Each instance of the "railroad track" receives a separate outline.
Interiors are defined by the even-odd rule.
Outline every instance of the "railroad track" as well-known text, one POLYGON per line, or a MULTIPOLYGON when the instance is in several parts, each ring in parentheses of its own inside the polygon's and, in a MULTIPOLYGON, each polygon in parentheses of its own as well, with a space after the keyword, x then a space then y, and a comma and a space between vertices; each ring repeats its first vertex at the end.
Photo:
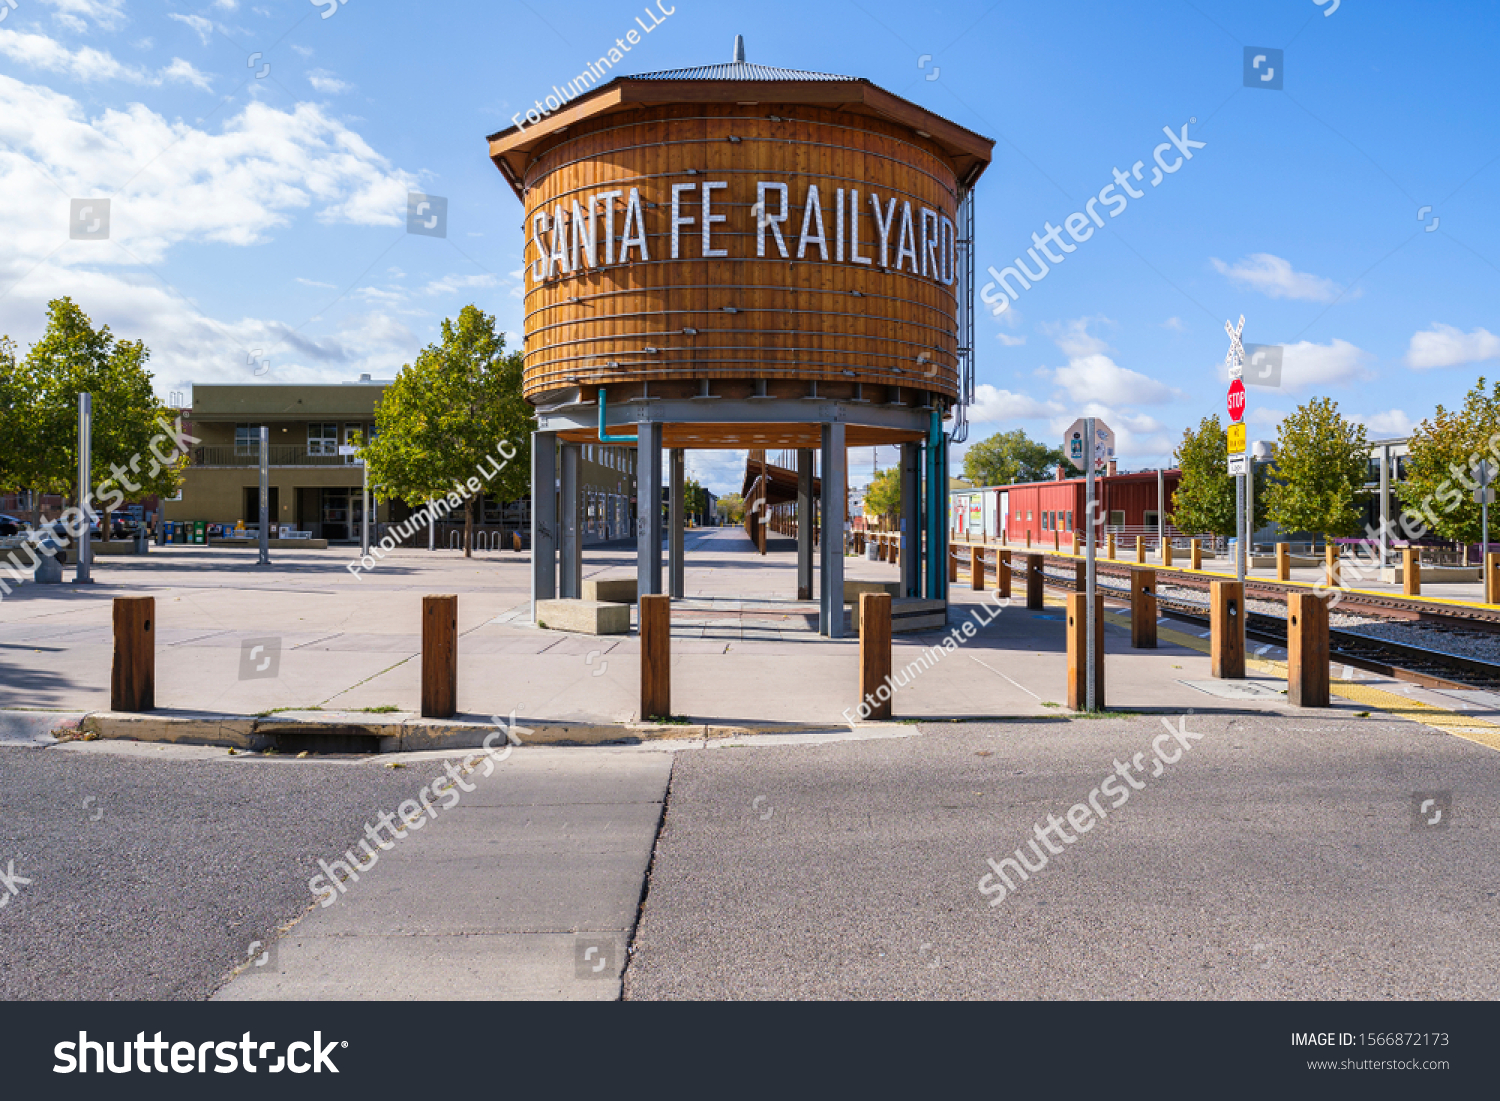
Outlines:
MULTIPOLYGON (((1500 689, 1500 664, 1364 635, 1344 629, 1329 628, 1330 661, 1427 687, 1467 689, 1500 689)), ((1285 619, 1251 611, 1246 617, 1246 638, 1285 647, 1287 643, 1285 619)), ((1157 596, 1158 611, 1204 629, 1211 623, 1206 605, 1176 597, 1157 596)), ((1129 603, 1128 588, 1107 582, 1125 579, 1125 570, 1098 570, 1104 596, 1129 603)), ((1044 573, 1045 587, 1068 592, 1075 591, 1074 559, 1067 559, 1068 574, 1044 573)))

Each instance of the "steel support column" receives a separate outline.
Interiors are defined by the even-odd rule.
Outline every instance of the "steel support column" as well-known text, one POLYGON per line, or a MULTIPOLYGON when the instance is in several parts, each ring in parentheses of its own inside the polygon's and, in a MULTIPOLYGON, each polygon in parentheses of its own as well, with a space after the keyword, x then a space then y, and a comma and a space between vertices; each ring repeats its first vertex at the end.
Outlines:
POLYGON ((902 557, 900 571, 901 595, 905 597, 919 596, 922 584, 922 543, 921 444, 908 442, 900 445, 901 497, 900 528, 901 532, 902 557))
POLYGON ((797 452, 798 489, 797 508, 797 600, 811 600, 813 596, 813 461, 814 451, 804 449, 797 452))
POLYGON ((670 504, 669 534, 670 558, 669 595, 675 599, 683 599, 685 595, 685 499, 685 452, 681 449, 671 449, 670 454, 669 496, 670 504))
POLYGON ((560 447, 561 469, 559 497, 560 573, 559 595, 566 599, 579 599, 582 595, 582 576, 579 486, 579 469, 581 457, 581 444, 563 442, 560 447))
POLYGON ((658 422, 641 422, 638 426, 637 455, 637 483, 638 595, 661 594, 663 590, 662 545, 663 531, 661 494, 662 476, 662 424, 658 422))
POLYGON ((533 436, 532 449, 531 510, 532 517, 531 602, 532 622, 536 617, 536 605, 539 600, 554 599, 557 594, 557 437, 551 433, 535 432, 533 436))
POLYGON ((845 482, 845 425, 841 420, 822 425, 823 456, 820 500, 822 521, 822 571, 820 633, 832 639, 844 638, 843 584, 844 558, 843 539, 846 503, 845 482))

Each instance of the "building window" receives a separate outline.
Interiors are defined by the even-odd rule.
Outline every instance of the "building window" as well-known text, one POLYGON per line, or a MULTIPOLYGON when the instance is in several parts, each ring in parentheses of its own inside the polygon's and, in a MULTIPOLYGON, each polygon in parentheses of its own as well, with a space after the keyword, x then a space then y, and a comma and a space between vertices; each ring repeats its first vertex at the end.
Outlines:
POLYGON ((1125 511, 1111 511, 1109 514, 1109 525, 1113 527, 1122 528, 1125 524, 1125 511))
POLYGON ((1147 528, 1155 528, 1158 524, 1158 512, 1154 510, 1144 512, 1143 524, 1147 528))
POLYGON ((338 446, 338 428, 337 423, 309 423, 307 448, 309 455, 336 455, 338 446))
POLYGON ((1065 530, 1071 531, 1075 530, 1073 523, 1073 511, 1070 509, 1067 513, 1067 521, 1066 519, 1067 526, 1065 530))
POLYGON ((259 443, 259 425, 238 423, 235 426, 235 446, 236 454, 253 454, 258 453, 259 443))
POLYGON ((1026 521, 1031 522, 1033 518, 1033 514, 1032 510, 1026 510, 1026 521))

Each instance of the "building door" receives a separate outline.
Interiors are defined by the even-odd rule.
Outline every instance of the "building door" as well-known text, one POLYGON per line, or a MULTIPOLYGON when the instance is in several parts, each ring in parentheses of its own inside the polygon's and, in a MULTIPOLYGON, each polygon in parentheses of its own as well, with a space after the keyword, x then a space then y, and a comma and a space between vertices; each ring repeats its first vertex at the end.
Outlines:
MULTIPOLYGON (((246 525, 255 525, 259 523, 259 486, 244 487, 242 517, 246 525)), ((273 485, 269 487, 268 501, 269 505, 269 518, 271 523, 275 524, 279 515, 279 498, 278 487, 273 485)))
POLYGON ((321 491, 321 525, 322 537, 331 541, 346 541, 350 539, 349 490, 326 488, 321 491))

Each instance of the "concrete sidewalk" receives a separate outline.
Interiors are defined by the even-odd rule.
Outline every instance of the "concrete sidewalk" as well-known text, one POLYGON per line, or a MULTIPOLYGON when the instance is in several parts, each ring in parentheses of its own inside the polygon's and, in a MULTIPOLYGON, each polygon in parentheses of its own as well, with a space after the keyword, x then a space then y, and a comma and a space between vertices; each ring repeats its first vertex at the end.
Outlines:
MULTIPOLYGON (((460 801, 392 845, 329 906, 315 905, 280 938, 264 963, 249 962, 214 1000, 612 1000, 620 997, 620 978, 641 899, 672 765, 672 754, 622 750, 521 748, 485 777, 482 764, 463 780, 476 790, 456 793, 460 801)), ((445 773, 439 753, 403 756, 413 791, 445 773)), ((319 855, 330 864, 349 855, 332 851, 319 855)), ((351 853, 369 866, 367 851, 353 844, 351 853)))

